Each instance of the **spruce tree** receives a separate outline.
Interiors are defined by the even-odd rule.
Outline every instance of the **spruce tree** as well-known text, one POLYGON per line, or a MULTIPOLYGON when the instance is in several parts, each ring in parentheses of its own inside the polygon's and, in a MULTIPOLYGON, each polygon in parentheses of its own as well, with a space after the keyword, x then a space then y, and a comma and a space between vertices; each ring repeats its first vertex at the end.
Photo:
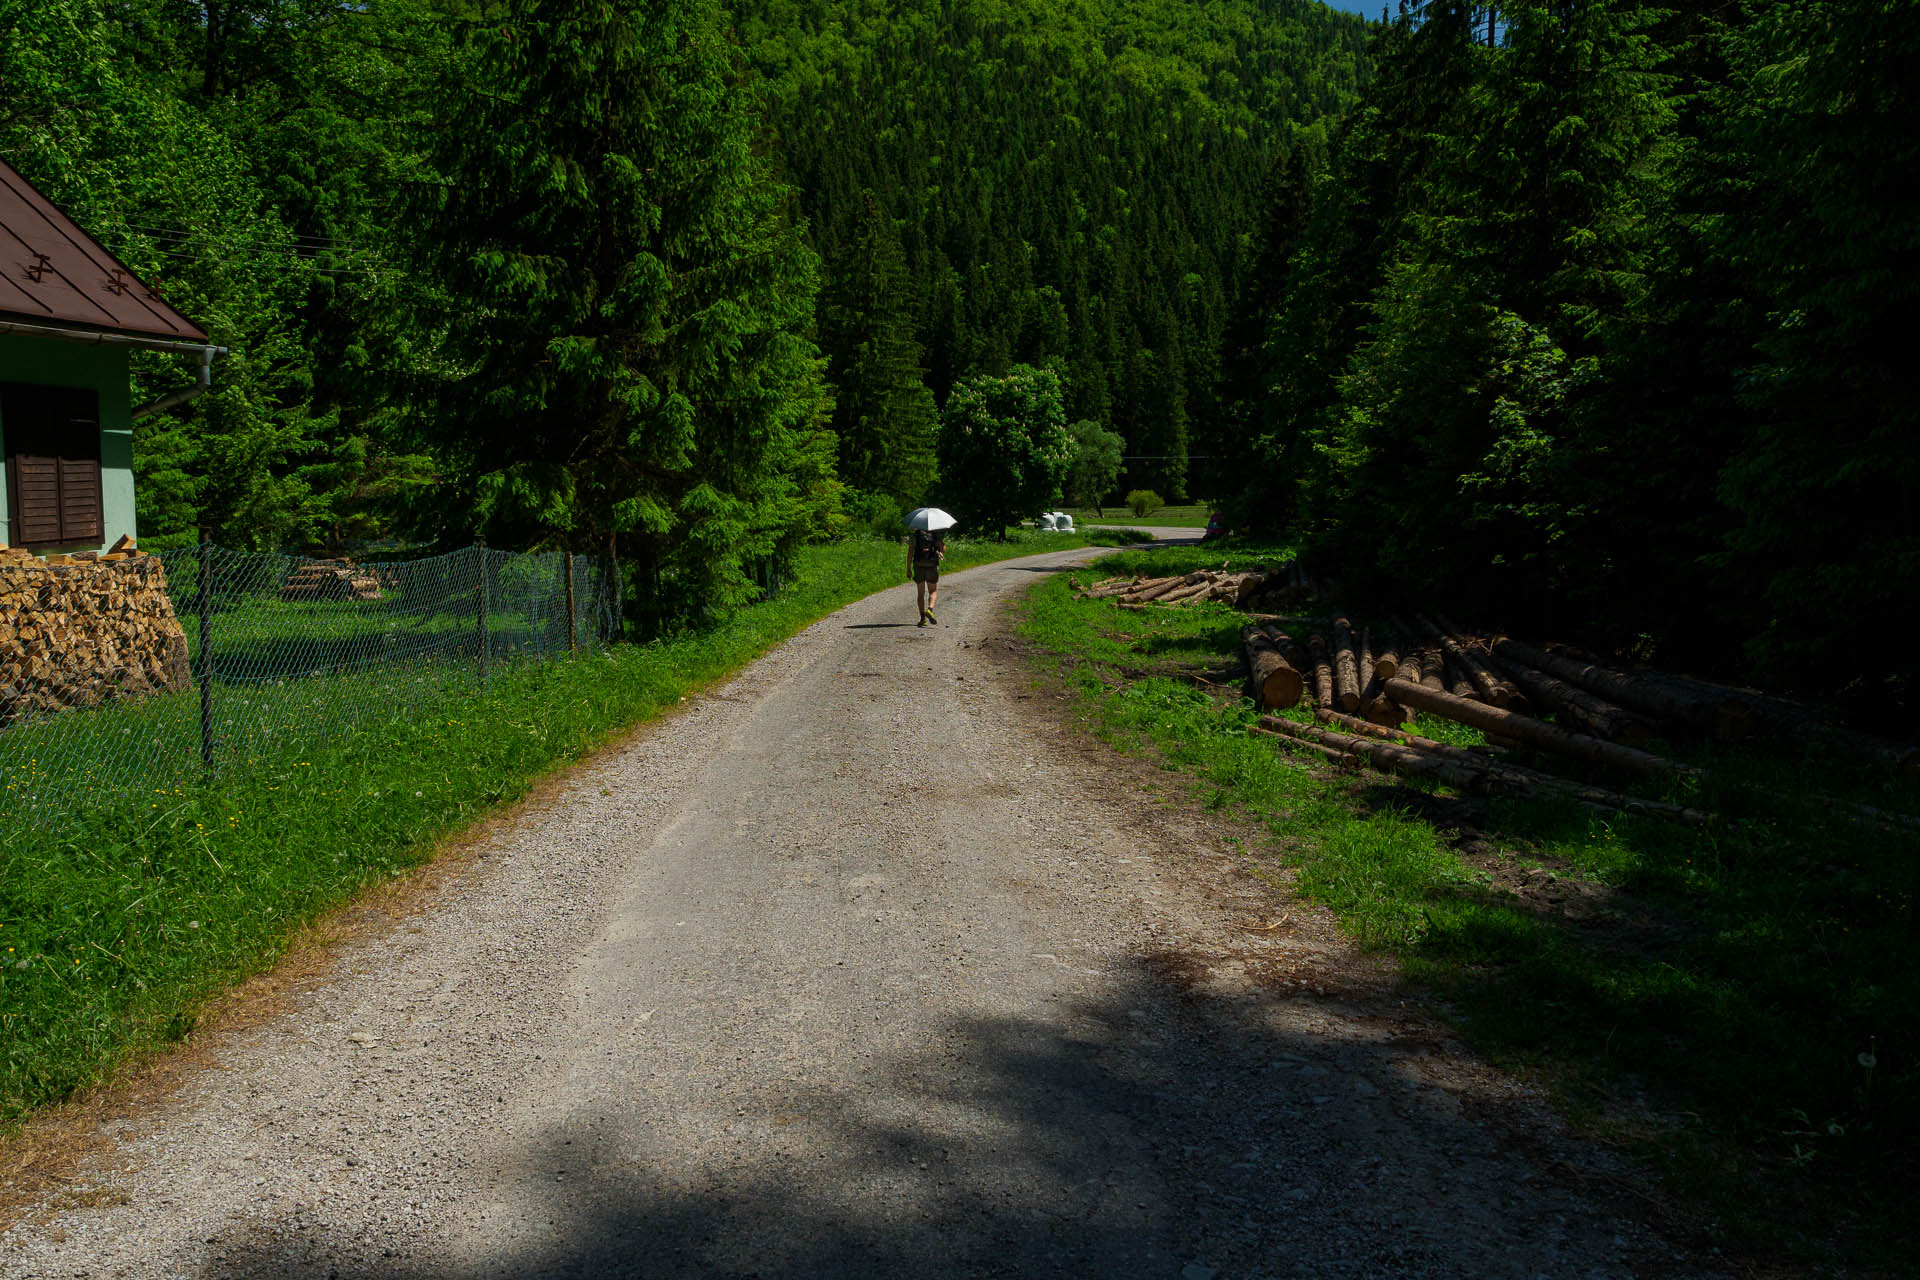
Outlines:
POLYGON ((599 547, 609 535, 639 565, 640 606, 655 622, 728 606, 753 596, 752 571, 791 550, 813 520, 799 481, 823 392, 821 362, 809 338, 818 264, 789 215, 790 196, 762 158, 753 83, 740 72, 720 8, 709 0, 515 0, 505 21, 476 28, 453 72, 437 160, 446 182, 427 218, 453 305, 443 356, 453 368, 441 398, 442 447, 453 465, 449 495, 477 528, 505 543, 552 541, 599 547))
POLYGON ((839 438, 840 478, 855 489, 887 495, 904 506, 917 505, 934 477, 935 405, 923 379, 922 349, 914 333, 913 302, 903 252, 885 215, 869 191, 863 198, 864 220, 849 253, 833 265, 832 282, 822 298, 820 330, 836 394, 833 424, 839 438))

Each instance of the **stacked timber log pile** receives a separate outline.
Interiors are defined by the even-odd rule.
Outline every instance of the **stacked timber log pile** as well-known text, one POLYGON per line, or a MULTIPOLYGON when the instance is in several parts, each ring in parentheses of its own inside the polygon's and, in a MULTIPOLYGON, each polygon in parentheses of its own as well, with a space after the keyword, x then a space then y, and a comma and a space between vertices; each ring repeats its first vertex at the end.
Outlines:
POLYGON ((1109 578, 1079 591, 1082 598, 1109 599, 1121 605, 1216 603, 1244 605, 1261 589, 1267 575, 1259 571, 1228 572, 1203 570, 1187 574, 1155 578, 1109 578))
POLYGON ((373 571, 356 566, 345 560, 332 561, 309 561, 296 569, 285 579, 280 593, 283 600, 371 601, 382 598, 381 580, 373 571))
MULTIPOLYGON (((1300 691, 1314 708, 1317 725, 1264 716, 1258 730, 1344 765, 1426 777, 1481 795, 1560 794, 1586 805, 1703 825, 1712 817, 1697 809, 1648 799, 1508 762, 1495 753, 1513 747, 1594 766, 1626 779, 1701 779, 1702 772, 1651 749, 1658 740, 1770 722, 1913 778, 1920 769, 1920 751, 1819 722, 1805 709, 1766 695, 1651 672, 1614 670, 1588 658, 1555 653, 1503 637, 1467 634, 1443 614, 1421 614, 1414 629, 1397 620, 1379 629, 1337 615, 1325 630, 1311 630, 1303 647, 1273 624, 1246 628, 1243 637, 1258 704, 1268 712, 1292 706, 1285 680, 1266 693, 1277 655, 1293 671, 1300 691), (1491 747, 1471 752, 1407 732, 1416 711, 1478 729, 1491 747)), ((1912 830, 1920 819, 1842 804, 1853 820, 1912 830)))
POLYGON ((26 715, 187 688, 192 684, 185 638, 168 596, 164 566, 123 539, 109 553, 56 554, 42 558, 24 550, 0 546, 0 728, 26 715))
POLYGON ((1219 570, 1151 578, 1117 576, 1084 587, 1076 580, 1073 585, 1081 598, 1106 599, 1122 606, 1157 604, 1225 603, 1255 613, 1271 613, 1297 608, 1325 595, 1326 586, 1293 562, 1279 566, 1237 571, 1219 570))

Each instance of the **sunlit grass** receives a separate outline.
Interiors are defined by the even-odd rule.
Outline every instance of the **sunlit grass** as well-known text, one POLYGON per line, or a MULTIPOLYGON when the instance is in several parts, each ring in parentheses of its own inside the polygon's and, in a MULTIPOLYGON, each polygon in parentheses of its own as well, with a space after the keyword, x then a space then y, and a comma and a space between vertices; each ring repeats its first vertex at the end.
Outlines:
MULTIPOLYGON (((503 664, 484 686, 470 673, 401 670, 222 690, 215 708, 230 742, 244 711, 257 729, 208 782, 200 769, 197 695, 185 694, 80 715, 67 722, 74 734, 95 715, 100 751, 133 743, 152 767, 141 784, 115 783, 48 817, 12 812, 0 825, 0 1124, 102 1078, 129 1057, 188 1032, 207 997, 274 962, 295 927, 428 856, 438 840, 490 808, 523 795, 538 777, 592 750, 621 728, 655 715, 843 605, 904 580, 904 549, 896 542, 853 541, 805 551, 797 581, 780 595, 695 634, 549 661, 503 664), (330 726, 327 707, 345 697, 367 714, 330 726)), ((1085 535, 1031 535, 1008 541, 955 541, 948 568, 1088 544, 1085 535)), ((9 759, 8 782, 36 787, 37 750, 9 759)), ((86 787, 85 763, 63 785, 86 787)), ((59 716, 37 730, 59 730, 59 716)))

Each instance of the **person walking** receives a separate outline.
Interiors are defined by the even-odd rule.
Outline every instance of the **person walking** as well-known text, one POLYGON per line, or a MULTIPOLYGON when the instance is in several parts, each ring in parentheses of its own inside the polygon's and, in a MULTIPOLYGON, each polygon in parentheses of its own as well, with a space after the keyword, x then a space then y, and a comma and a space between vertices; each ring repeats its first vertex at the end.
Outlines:
POLYGON ((944 532, 913 529, 909 541, 909 576, 915 584, 920 616, 918 626, 923 627, 938 622, 933 610, 937 600, 940 566, 944 553, 944 532))

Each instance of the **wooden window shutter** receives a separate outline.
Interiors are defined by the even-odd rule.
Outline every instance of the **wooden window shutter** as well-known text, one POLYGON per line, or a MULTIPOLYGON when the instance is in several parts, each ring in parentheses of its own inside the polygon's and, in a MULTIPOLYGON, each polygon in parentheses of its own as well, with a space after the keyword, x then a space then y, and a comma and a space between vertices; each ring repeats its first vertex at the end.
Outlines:
POLYGON ((104 510, 101 468, 98 395, 92 390, 0 383, 0 428, 5 430, 12 540, 21 546, 79 545, 104 541, 104 510))
POLYGON ((25 455, 11 455, 9 459, 9 475, 12 482, 11 505, 13 540, 22 545, 61 542, 60 497, 60 468, 58 459, 25 455))

